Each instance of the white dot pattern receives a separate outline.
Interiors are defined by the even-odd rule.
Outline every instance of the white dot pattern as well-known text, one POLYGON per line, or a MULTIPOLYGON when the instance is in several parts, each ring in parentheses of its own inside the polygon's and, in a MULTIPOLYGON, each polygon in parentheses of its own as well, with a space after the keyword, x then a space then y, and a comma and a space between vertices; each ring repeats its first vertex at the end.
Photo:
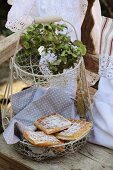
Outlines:
POLYGON ((17 113, 13 118, 10 123, 8 128, 5 130, 4 135, 3 133, 5 139, 8 144, 13 144, 19 141, 19 140, 14 134, 14 126, 17 122, 21 130, 28 128, 33 126, 35 120, 39 118, 44 115, 54 113, 58 113, 63 115, 64 117, 69 118, 75 118, 75 112, 74 100, 70 98, 72 97, 66 93, 64 89, 60 88, 50 88, 47 90, 39 88, 33 87, 28 89, 14 95, 13 94, 12 101, 12 106, 15 113, 17 113), (40 97, 36 94, 41 94, 40 97), (43 94, 42 92, 43 90, 43 94), (37 96, 37 100, 36 98, 37 96))

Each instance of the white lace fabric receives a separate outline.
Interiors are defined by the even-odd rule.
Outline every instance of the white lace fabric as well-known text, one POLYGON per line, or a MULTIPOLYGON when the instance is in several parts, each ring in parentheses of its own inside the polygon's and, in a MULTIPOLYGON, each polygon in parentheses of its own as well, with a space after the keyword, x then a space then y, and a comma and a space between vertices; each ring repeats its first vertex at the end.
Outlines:
POLYGON ((101 77, 106 77, 108 79, 113 79, 113 56, 103 55, 100 57, 100 64, 99 73, 101 77))
POLYGON ((89 86, 91 86, 95 85, 95 84, 99 79, 99 75, 90 71, 86 70, 86 77, 89 84, 89 86))
POLYGON ((101 77, 104 77, 109 79, 113 79, 113 19, 108 18, 104 17, 102 17, 102 24, 101 35, 101 39, 100 54, 101 52, 100 60, 100 64, 99 73, 101 77))
MULTIPOLYGON (((13 1, 8 3, 12 4, 12 7, 8 14, 8 18, 7 20, 6 27, 13 31, 14 32, 16 32, 22 29, 27 25, 29 25, 33 23, 34 17, 51 16, 60 16, 64 19, 70 22, 74 25, 77 30, 77 33, 80 40, 81 34, 81 26, 87 7, 87 0, 64 0, 56 0, 58 1, 52 0, 13 0, 13 1)), ((71 37, 73 37, 73 35, 71 32, 71 37)))
POLYGON ((12 5, 11 9, 8 14, 6 25, 6 28, 10 29, 12 32, 16 32, 22 29, 26 26, 31 25, 34 19, 33 20, 33 15, 34 17, 36 13, 34 12, 37 12, 32 9, 34 9, 35 1, 36 0, 25 0, 27 1, 23 0, 14 0, 11 2, 9 2, 13 4, 12 5))

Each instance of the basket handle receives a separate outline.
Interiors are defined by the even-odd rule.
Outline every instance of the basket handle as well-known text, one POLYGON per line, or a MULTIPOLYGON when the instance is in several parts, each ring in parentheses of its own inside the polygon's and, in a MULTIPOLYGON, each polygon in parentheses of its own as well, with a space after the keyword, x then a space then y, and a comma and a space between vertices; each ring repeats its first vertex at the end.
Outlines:
POLYGON ((49 16, 47 17, 36 17, 34 20, 34 22, 39 24, 42 23, 42 24, 54 22, 59 22, 63 20, 61 17, 55 16, 51 16, 53 17, 49 16))
POLYGON ((62 17, 54 16, 50 16, 46 17, 37 17, 34 19, 34 23, 42 24, 40 23, 45 24, 53 22, 57 22, 64 21, 66 23, 68 23, 72 28, 73 26, 74 33, 75 31, 76 39, 78 40, 77 30, 76 29, 73 25, 73 24, 68 21, 63 19, 62 17))

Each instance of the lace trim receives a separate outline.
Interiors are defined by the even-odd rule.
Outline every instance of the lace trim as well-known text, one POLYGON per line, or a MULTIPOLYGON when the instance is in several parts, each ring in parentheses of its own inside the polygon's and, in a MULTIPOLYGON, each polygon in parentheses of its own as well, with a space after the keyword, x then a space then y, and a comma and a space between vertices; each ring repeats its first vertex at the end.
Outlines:
POLYGON ((98 75, 87 70, 86 71, 86 77, 89 84, 91 86, 95 85, 95 84, 99 79, 99 75, 98 75))
POLYGON ((100 65, 99 72, 100 76, 105 77, 109 79, 113 79, 113 56, 102 55, 100 58, 100 65))
POLYGON ((31 25, 34 19, 33 20, 33 15, 34 17, 36 13, 35 4, 35 0, 26 0, 26 2, 23 0, 10 0, 7 2, 12 3, 13 3, 12 7, 9 12, 8 15, 8 19, 5 26, 7 26, 5 27, 11 30, 11 31, 16 32, 22 29, 27 26, 31 25))
POLYGON ((13 32, 16 32, 23 29, 28 26, 32 24, 34 20, 31 16, 27 15, 28 16, 24 15, 20 20, 20 21, 16 19, 15 20, 11 20, 11 19, 8 21, 7 22, 5 26, 5 27, 9 29, 13 32))

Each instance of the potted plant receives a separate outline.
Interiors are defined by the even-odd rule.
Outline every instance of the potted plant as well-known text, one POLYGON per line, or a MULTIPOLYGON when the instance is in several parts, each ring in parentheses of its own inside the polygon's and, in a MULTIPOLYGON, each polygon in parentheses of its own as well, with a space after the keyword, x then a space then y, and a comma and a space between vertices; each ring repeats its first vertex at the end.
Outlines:
MULTIPOLYGON (((26 30, 24 32, 21 37, 20 41, 23 48, 20 54, 19 52, 17 57, 18 63, 23 57, 23 65, 25 59, 30 57, 32 59, 30 60, 35 60, 34 65, 39 65, 39 68, 38 73, 41 74, 52 74, 54 75, 63 73, 63 71, 67 69, 74 68, 75 66, 78 62, 80 58, 86 54, 86 48, 81 41, 76 40, 72 42, 70 37, 68 34, 68 29, 66 25, 64 24, 51 23, 49 24, 35 24, 31 26, 26 30), (44 72, 44 68, 46 68, 45 70, 44 72)), ((36 73, 35 70, 34 68, 34 73, 36 73)))

